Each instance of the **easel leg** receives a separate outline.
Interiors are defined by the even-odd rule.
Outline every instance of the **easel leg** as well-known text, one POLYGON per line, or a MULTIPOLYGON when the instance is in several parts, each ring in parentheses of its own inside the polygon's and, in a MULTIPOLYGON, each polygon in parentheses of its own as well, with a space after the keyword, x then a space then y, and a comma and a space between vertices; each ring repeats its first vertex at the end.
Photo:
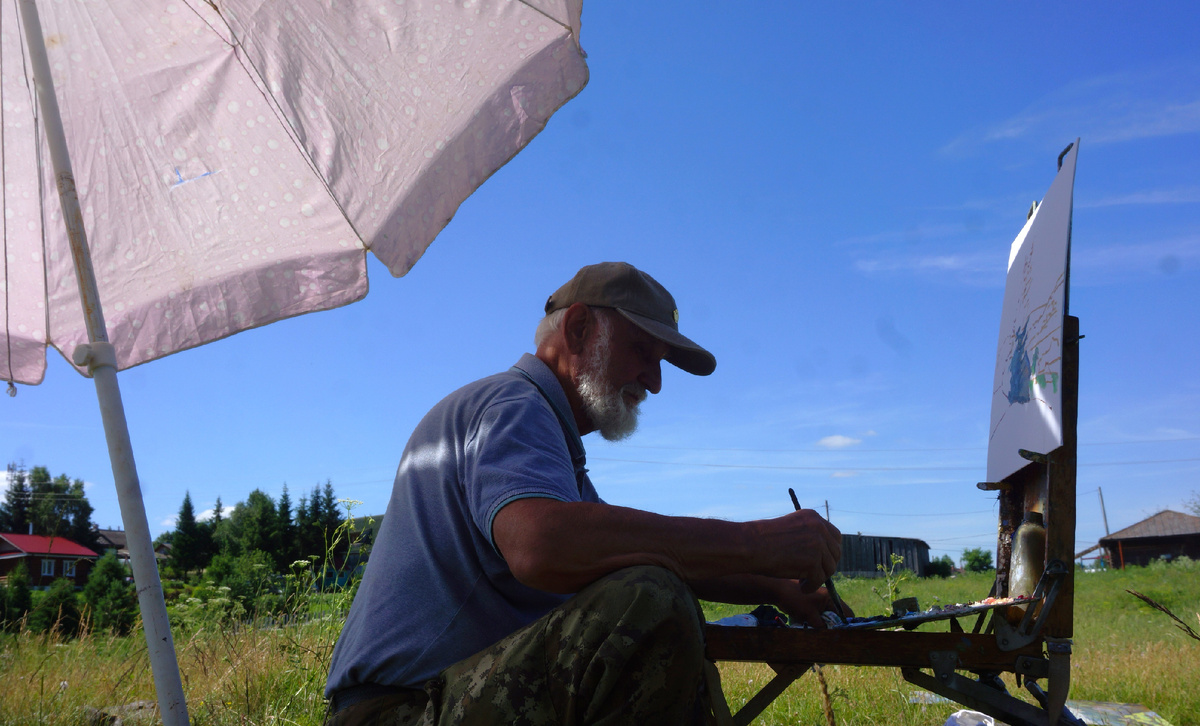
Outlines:
POLYGON ((706 661, 705 670, 707 683, 712 699, 714 715, 719 726, 747 726, 792 683, 810 669, 812 664, 769 664, 777 675, 770 681, 739 710, 736 715, 732 715, 722 689, 718 670, 714 662, 706 661))
POLYGON ((719 671, 713 661, 705 660, 704 667, 706 684, 712 705, 713 713, 718 726, 732 726, 733 720, 731 713, 722 688, 719 671))

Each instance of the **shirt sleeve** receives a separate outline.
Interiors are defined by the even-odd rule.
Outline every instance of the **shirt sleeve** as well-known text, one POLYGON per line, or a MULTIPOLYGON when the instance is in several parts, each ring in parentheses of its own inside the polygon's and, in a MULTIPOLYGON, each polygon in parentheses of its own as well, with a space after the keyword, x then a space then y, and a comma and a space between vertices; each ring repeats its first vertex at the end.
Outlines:
POLYGON ((574 470, 561 426, 547 403, 539 395, 536 399, 519 398, 496 401, 482 411, 475 430, 466 442, 463 480, 467 489, 466 496, 474 524, 495 550, 496 545, 492 538, 492 522, 501 508, 514 500, 532 497, 545 497, 565 501, 578 501, 580 496, 574 470))

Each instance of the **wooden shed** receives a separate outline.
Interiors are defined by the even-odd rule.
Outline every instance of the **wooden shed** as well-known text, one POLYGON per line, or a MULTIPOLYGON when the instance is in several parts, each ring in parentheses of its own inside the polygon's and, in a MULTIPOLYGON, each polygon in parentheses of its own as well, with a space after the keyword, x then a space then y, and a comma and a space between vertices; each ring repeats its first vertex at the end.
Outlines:
POLYGON ((903 568, 912 571, 918 576, 922 577, 926 575, 929 563, 929 545, 922 540, 902 537, 876 536, 857 534, 852 535, 842 534, 842 553, 837 571, 848 577, 879 577, 883 575, 878 566, 890 567, 892 554, 897 554, 903 557, 903 568))
POLYGON ((1100 539, 1099 545, 1105 549, 1108 560, 1114 568, 1122 568, 1127 565, 1145 566, 1155 559, 1169 560, 1184 556, 1194 559, 1200 559, 1200 517, 1169 510, 1164 510, 1148 518, 1100 539))
POLYGON ((86 582, 91 568, 99 557, 97 553, 64 537, 0 533, 0 576, 5 578, 21 561, 25 562, 31 585, 35 587, 48 587, 55 579, 66 578, 72 580, 77 587, 82 587, 86 582))

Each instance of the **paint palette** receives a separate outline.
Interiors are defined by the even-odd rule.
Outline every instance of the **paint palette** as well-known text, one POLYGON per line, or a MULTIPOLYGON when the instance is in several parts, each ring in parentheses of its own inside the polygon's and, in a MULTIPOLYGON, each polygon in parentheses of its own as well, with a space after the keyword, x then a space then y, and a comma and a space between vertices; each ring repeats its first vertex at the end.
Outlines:
POLYGON ((834 613, 826 613, 827 622, 833 629, 860 630, 878 629, 898 627, 911 628, 923 623, 960 617, 964 617, 988 611, 993 609, 1033 601, 1028 595, 1005 598, 988 598, 974 603, 945 605, 937 605, 925 610, 912 612, 901 615, 883 615, 863 618, 853 617, 842 619, 834 613))

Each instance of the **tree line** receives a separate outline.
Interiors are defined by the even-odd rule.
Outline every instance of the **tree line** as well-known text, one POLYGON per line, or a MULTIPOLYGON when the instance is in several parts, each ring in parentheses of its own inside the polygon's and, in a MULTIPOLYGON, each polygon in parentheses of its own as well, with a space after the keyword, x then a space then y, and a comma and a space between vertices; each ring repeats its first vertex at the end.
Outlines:
MULTIPOLYGON (((132 628, 137 618, 136 593, 128 573, 112 552, 98 559, 80 593, 76 593, 73 579, 56 578, 46 591, 34 596, 30 574, 24 562, 19 563, 0 586, 0 630, 16 631, 24 628, 39 633, 53 631, 72 636, 82 628, 122 633, 132 628)), ((64 474, 53 477, 47 467, 35 466, 29 469, 19 463, 9 463, 7 467, 8 488, 0 505, 0 532, 64 538, 93 550, 98 549, 98 531, 91 519, 93 508, 86 497, 84 481, 64 474)))
POLYGON ((27 470, 23 464, 9 463, 7 469, 8 485, 3 503, 0 503, 0 533, 33 534, 52 537, 63 537, 90 549, 97 547, 97 531, 91 519, 93 509, 85 496, 83 479, 72 479, 64 473, 54 478, 45 466, 37 466, 27 470))
MULTIPOLYGON (((227 510, 218 496, 211 516, 199 520, 189 492, 185 494, 173 529, 157 537, 156 544, 168 543, 169 555, 160 563, 167 600, 211 601, 228 617, 243 612, 279 612, 288 593, 302 581, 312 583, 303 587, 314 591, 337 583, 365 559, 370 542, 370 532, 354 532, 345 525, 348 511, 337 498, 330 480, 293 503, 286 483, 278 500, 258 488, 227 510)), ((80 593, 71 579, 59 578, 43 589, 31 586, 29 570, 21 563, 0 585, 0 630, 57 631, 68 636, 89 628, 126 633, 137 622, 136 592, 127 567, 111 552, 98 559, 80 593)), ((64 474, 54 477, 46 467, 10 463, 7 470, 8 486, 0 506, 0 532, 62 537, 99 552, 99 538, 82 480, 64 474)), ((177 608, 177 614, 188 611, 187 605, 177 608)))
POLYGON ((56 632, 69 638, 85 630, 126 634, 134 627, 138 616, 136 591, 127 571, 113 552, 109 552, 100 558, 91 571, 81 593, 77 593, 73 581, 67 578, 58 578, 35 600, 25 562, 19 563, 0 586, 0 631, 18 632, 24 629, 37 633, 56 632))
POLYGON ((335 532, 344 520, 345 512, 337 501, 331 480, 322 485, 317 485, 294 506, 286 483, 278 500, 258 488, 227 512, 218 496, 211 516, 204 520, 198 520, 190 492, 186 492, 178 513, 174 529, 161 535, 157 541, 170 544, 168 565, 176 576, 186 578, 188 574, 205 570, 215 563, 221 568, 230 560, 261 553, 272 571, 285 574, 294 562, 322 560, 329 554, 344 558, 349 548, 348 542, 342 541, 335 547, 335 532))

